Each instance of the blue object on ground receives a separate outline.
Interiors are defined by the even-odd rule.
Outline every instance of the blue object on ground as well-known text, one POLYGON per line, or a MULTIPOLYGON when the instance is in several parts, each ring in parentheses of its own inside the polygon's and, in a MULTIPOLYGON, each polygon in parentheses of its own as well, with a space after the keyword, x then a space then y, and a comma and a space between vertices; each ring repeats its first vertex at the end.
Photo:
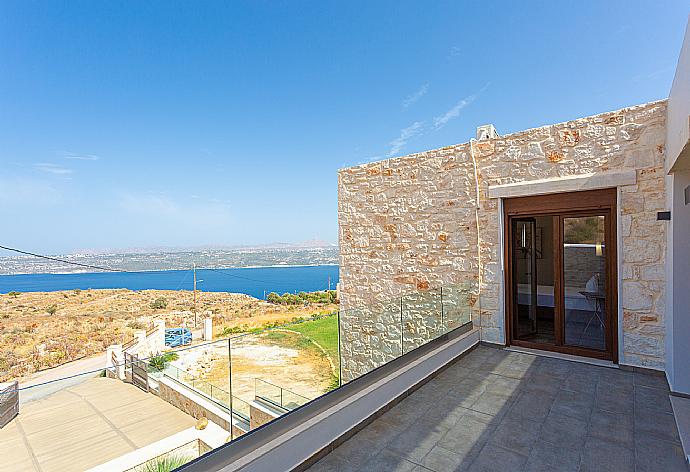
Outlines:
POLYGON ((192 340, 192 333, 190 329, 186 328, 170 328, 165 330, 165 345, 171 347, 177 347, 183 345, 191 344, 192 340))

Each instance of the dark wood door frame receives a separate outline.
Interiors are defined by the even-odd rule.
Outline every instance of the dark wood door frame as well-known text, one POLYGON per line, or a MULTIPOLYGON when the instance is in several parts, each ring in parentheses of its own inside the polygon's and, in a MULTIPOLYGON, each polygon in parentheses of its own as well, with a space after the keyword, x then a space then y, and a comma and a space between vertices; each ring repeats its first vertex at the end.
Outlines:
MULTIPOLYGON (((618 283, 617 264, 617 189, 608 189, 512 198, 503 201, 505 280, 505 315, 506 345, 510 345, 551 351, 618 362, 618 311, 617 288, 618 283), (513 290, 512 233, 512 219, 517 217, 554 216, 554 248, 563 248, 562 217, 580 216, 598 212, 606 217, 605 240, 607 258, 606 303, 605 307, 608 321, 606 329, 606 351, 599 351, 573 346, 568 346, 563 343, 564 335, 561 323, 554 323, 555 334, 558 345, 545 345, 522 340, 513 339, 513 314, 516 310, 513 290)), ((563 320, 564 312, 562 274, 562 251, 558 250, 561 257, 555 257, 554 268, 554 308, 559 307, 559 314, 555 317, 563 320)))

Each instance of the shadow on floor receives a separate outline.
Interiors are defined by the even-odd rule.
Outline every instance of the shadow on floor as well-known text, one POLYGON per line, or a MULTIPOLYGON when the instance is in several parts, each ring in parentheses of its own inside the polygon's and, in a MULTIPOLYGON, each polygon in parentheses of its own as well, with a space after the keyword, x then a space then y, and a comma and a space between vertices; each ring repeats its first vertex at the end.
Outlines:
POLYGON ((479 346, 366 427, 310 468, 310 472, 339 471, 537 471, 669 471, 687 471, 669 399, 668 385, 663 377, 479 346))

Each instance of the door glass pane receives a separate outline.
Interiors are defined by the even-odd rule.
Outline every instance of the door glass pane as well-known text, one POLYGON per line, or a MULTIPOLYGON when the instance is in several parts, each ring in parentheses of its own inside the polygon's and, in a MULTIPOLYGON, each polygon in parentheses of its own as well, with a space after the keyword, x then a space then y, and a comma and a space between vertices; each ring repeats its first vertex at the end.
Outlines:
POLYGON ((518 339, 525 339, 536 335, 536 287, 533 281, 534 270, 535 272, 532 240, 535 226, 533 220, 516 220, 514 224, 513 236, 514 240, 513 248, 514 286, 516 312, 515 314, 516 334, 518 339))
POLYGON ((516 338, 532 342, 551 344, 555 343, 554 324, 555 306, 554 289, 553 228, 553 217, 547 216, 514 221, 513 232, 513 264, 514 268, 513 289, 516 298, 515 302, 516 312, 515 328, 516 338))
POLYGON ((565 344, 600 350, 606 350, 606 276, 605 216, 586 216, 584 217, 563 217, 563 265, 565 305, 565 344))

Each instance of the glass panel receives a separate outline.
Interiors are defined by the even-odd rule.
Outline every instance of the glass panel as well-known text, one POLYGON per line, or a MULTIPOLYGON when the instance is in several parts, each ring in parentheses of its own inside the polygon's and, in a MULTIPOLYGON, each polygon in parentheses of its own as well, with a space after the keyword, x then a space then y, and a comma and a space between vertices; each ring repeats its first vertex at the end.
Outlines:
POLYGON ((442 305, 441 294, 440 289, 430 289, 430 290, 411 293, 402 297, 402 332, 403 352, 406 353, 430 341, 443 334, 442 305))
POLYGON ((277 406, 282 406, 281 393, 281 388, 274 385, 256 378, 255 385, 255 397, 262 399, 271 403, 277 406))
POLYGON ((515 331, 517 339, 522 339, 536 334, 536 288, 533 278, 535 272, 533 252, 534 220, 516 220, 513 227, 513 267, 513 279, 516 311, 515 316, 515 331))
POLYGON ((469 281, 463 284, 452 286, 443 286, 442 291, 443 319, 445 327, 445 331, 450 331, 459 327, 472 320, 472 314, 478 298, 474 284, 469 281))
POLYGON ((537 343, 555 344, 555 296, 553 243, 554 235, 553 217, 547 216, 527 219, 514 221, 513 238, 514 287, 516 312, 515 331, 517 338, 537 343))
POLYGON ((291 410, 303 405, 311 401, 305 397, 288 390, 282 388, 282 407, 286 409, 291 410))
POLYGON ((606 271, 605 216, 586 216, 563 218, 563 261, 565 308, 565 344, 600 350, 606 350, 606 271))

